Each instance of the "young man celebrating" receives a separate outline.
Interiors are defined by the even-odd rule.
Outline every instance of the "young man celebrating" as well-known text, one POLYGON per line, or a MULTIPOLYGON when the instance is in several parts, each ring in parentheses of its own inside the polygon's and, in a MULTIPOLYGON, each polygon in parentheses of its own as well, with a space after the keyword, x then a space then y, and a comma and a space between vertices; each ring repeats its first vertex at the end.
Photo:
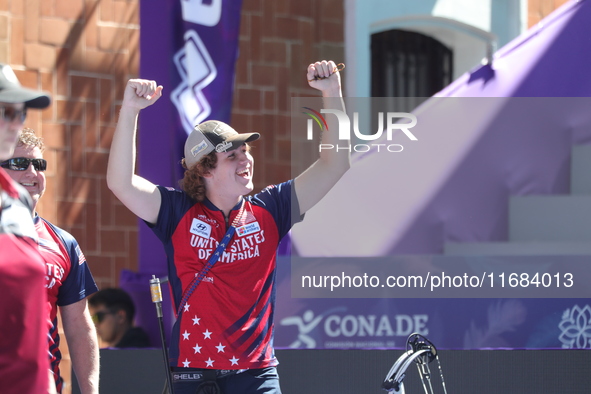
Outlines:
MULTIPOLYGON (((210 121, 197 125, 186 141, 184 164, 186 170, 181 191, 159 186, 135 174, 135 154, 136 122, 140 110, 156 102, 162 96, 162 88, 153 81, 130 80, 126 87, 119 120, 113 140, 107 174, 108 186, 125 205, 151 227, 163 243, 168 257, 169 279, 178 316, 173 331, 170 352, 176 394, 193 394, 200 385, 217 385, 225 393, 280 393, 275 357, 272 344, 275 286, 276 249, 281 239, 297 221, 325 195, 349 168, 349 154, 347 150, 323 150, 315 163, 295 179, 269 187, 252 196, 254 163, 247 143, 260 138, 258 133, 239 134, 228 125, 218 121, 210 121)), ((322 92, 325 108, 344 110, 339 74, 334 62, 323 61, 308 65, 307 76, 310 86, 322 92)), ((338 140, 336 119, 329 119, 328 131, 323 133, 322 143, 337 145, 338 140)))

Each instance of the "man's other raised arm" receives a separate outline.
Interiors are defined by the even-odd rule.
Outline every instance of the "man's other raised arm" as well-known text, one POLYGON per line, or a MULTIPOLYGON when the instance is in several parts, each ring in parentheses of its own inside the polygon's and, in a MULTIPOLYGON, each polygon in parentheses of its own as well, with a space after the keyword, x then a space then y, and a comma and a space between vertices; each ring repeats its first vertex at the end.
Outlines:
POLYGON ((140 218, 151 223, 156 223, 161 201, 161 196, 155 185, 149 181, 135 174, 137 121, 140 110, 149 106, 156 102, 162 96, 162 86, 157 86, 155 81, 133 79, 128 81, 124 93, 124 97, 116 129, 113 138, 108 162, 107 177, 107 183, 109 188, 124 205, 140 218))
MULTIPOLYGON (((332 115, 326 117, 328 127, 322 134, 321 143, 334 146, 341 144, 341 149, 321 149, 319 159, 295 179, 295 189, 301 213, 306 212, 322 199, 350 167, 350 151, 342 145, 351 141, 339 141, 338 136, 339 125, 336 116, 332 115)), ((310 86, 322 92, 324 109, 333 109, 345 112, 342 96, 340 75, 333 61, 322 61, 309 65, 307 71, 307 78, 310 86)))

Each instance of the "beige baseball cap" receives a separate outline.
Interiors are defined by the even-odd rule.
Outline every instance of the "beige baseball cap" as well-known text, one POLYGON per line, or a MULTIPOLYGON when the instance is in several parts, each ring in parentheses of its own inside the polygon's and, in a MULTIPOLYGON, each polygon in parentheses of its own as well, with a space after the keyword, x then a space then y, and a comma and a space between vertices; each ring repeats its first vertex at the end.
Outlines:
POLYGON ((215 120, 210 120, 200 124, 195 127, 187 139, 184 147, 185 161, 187 168, 191 168, 195 164, 203 157, 213 151, 220 152, 225 152, 233 150, 241 146, 245 143, 257 140, 261 135, 258 133, 238 133, 231 127, 223 122, 215 120))
POLYGON ((24 103, 27 108, 43 109, 49 106, 51 100, 47 93, 22 87, 17 78, 14 72, 10 66, 5 64, 0 64, 0 102, 9 103, 24 103))

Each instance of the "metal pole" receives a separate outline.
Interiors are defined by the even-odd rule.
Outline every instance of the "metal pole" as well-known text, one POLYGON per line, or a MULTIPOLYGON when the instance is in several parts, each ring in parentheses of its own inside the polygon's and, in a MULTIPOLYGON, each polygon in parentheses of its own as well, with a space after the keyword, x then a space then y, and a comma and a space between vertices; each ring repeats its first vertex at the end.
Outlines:
POLYGON ((150 289, 152 301, 155 304, 157 315, 159 322, 164 362, 164 366, 166 373, 167 384, 169 393, 174 394, 174 389, 172 383, 171 375, 169 366, 168 355, 168 348, 166 342, 164 331, 163 317, 162 306, 162 294, 160 284, 160 279, 153 275, 152 279, 150 279, 150 289))

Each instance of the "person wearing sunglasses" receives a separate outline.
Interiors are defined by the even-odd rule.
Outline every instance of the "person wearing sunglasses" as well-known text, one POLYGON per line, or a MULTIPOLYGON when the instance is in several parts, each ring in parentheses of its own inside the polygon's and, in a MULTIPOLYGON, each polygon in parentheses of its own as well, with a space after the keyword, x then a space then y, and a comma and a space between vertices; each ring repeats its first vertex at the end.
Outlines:
MULTIPOLYGON (((3 168, 0 168, 0 288, 3 294, 0 301, 0 387, 2 392, 10 394, 25 393, 56 393, 50 372, 47 345, 47 335, 49 327, 47 308, 47 293, 44 287, 46 269, 44 261, 38 249, 37 236, 32 220, 33 203, 27 192, 10 178, 3 168)), ((13 154, 18 137, 29 109, 42 109, 49 106, 50 98, 47 94, 22 87, 11 67, 0 63, 0 162, 10 159, 13 154)))
POLYGON ((146 332, 140 327, 134 326, 135 306, 131 297, 125 290, 118 288, 108 288, 99 291, 89 298, 89 306, 93 321, 95 324, 97 332, 102 342, 101 348, 141 348, 150 347, 150 341, 146 332))
MULTIPOLYGON (((322 134, 322 143, 343 148, 336 150, 322 150, 318 160, 295 179, 268 187, 253 196, 248 196, 253 190, 254 161, 249 144, 260 137, 259 133, 239 133, 224 122, 210 120, 195 126, 185 142, 183 165, 186 171, 179 190, 156 185, 135 173, 135 147, 137 118, 141 110, 155 103, 162 95, 163 87, 149 80, 131 80, 127 83, 108 162, 107 184, 124 205, 147 223, 164 245, 167 254, 168 276, 174 307, 178 317, 171 336, 170 355, 175 394, 192 394, 206 386, 219 387, 223 393, 280 393, 273 343, 276 251, 279 243, 293 225, 329 191, 349 168, 348 142, 338 140, 338 122, 336 116, 327 116, 328 126, 322 134)), ((344 111, 339 72, 333 61, 319 61, 308 66, 306 75, 309 85, 322 93, 324 108, 344 111)))
POLYGON ((38 204, 46 189, 46 177, 47 161, 43 159, 44 143, 31 128, 25 128, 21 132, 12 158, 0 163, 0 165, 14 181, 27 190, 33 202, 33 220, 39 240, 41 254, 44 258, 46 266, 45 288, 47 289, 51 326, 49 337, 49 349, 51 365, 57 392, 62 393, 63 383, 59 369, 61 358, 57 313, 59 309, 73 366, 82 394, 98 394, 99 364, 98 339, 88 310, 86 297, 98 290, 87 263, 77 241, 72 235, 39 216, 37 211, 38 204))

